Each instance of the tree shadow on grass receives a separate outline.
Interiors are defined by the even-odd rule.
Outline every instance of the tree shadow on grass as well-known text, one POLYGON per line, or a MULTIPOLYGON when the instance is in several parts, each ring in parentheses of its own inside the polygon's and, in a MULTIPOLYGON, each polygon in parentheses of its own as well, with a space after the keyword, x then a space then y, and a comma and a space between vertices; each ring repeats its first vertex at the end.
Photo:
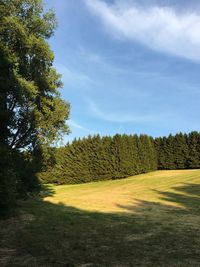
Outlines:
POLYGON ((163 200, 170 202, 181 204, 186 210, 188 212, 196 213, 199 214, 200 210, 200 185, 194 184, 188 184, 186 183, 182 186, 172 188, 177 192, 168 192, 156 191, 161 195, 160 199, 163 200))
POLYGON ((42 184, 41 187, 40 194, 39 192, 39 197, 41 200, 46 197, 50 197, 54 195, 55 194, 55 190, 53 186, 50 184, 42 184))
POLYGON ((139 199, 133 199, 138 203, 137 207, 134 205, 127 206, 123 205, 117 205, 121 208, 122 208, 128 212, 137 212, 141 213, 141 208, 144 209, 150 205, 148 204, 155 206, 156 208, 160 207, 159 211, 163 210, 173 212, 195 214, 196 212, 199 216, 200 210, 200 185, 196 184, 191 184, 185 183, 181 186, 175 187, 170 188, 174 191, 166 191, 152 190, 155 192, 159 195, 159 199, 162 201, 165 201, 166 204, 160 204, 160 202, 156 202, 142 201, 139 199))
POLYGON ((4 232, 1 236, 5 242, 3 244, 10 252, 0 263, 1 266, 38 266, 36 267, 45 266, 51 267, 58 266, 64 267, 77 266, 88 267, 95 266, 146 266, 153 267, 162 266, 171 267, 176 266, 183 267, 200 266, 200 197, 200 185, 186 184, 183 186, 174 188, 175 192, 163 192, 157 191, 160 195, 161 199, 167 201, 169 205, 138 200, 138 206, 123 206, 124 212, 118 213, 110 213, 90 212, 67 206, 61 204, 54 204, 40 200, 30 200, 23 203, 20 215, 12 221, 2 223, 1 227, 4 227, 4 232), (169 203, 176 203, 182 207, 173 207, 169 203))

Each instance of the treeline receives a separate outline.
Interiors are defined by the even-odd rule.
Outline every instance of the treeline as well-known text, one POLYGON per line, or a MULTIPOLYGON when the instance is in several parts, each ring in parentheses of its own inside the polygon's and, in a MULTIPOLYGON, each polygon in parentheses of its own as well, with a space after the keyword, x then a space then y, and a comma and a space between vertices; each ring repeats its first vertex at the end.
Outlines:
POLYGON ((45 171, 39 174, 40 178, 44 183, 67 184, 81 183, 93 181, 113 179, 118 179, 159 169, 159 170, 172 169, 183 169, 200 168, 200 133, 196 132, 192 132, 188 134, 179 133, 174 136, 170 135, 167 137, 153 138, 146 135, 120 135, 118 134, 112 137, 100 137, 99 135, 91 137, 75 140, 70 144, 68 144, 64 147, 53 149, 54 160, 49 164, 45 171))
POLYGON ((120 135, 118 134, 113 137, 101 137, 98 135, 91 137, 75 140, 72 143, 60 148, 54 149, 55 163, 48 167, 47 171, 40 174, 40 177, 44 183, 68 184, 81 183, 93 181, 113 179, 123 178, 132 175, 149 172, 157 169, 157 161, 153 138, 146 135, 120 135))
POLYGON ((170 135, 167 137, 156 138, 154 141, 157 154, 157 161, 158 169, 162 170, 173 169, 191 169, 200 168, 200 133, 195 131, 188 134, 179 133, 174 136, 170 135))

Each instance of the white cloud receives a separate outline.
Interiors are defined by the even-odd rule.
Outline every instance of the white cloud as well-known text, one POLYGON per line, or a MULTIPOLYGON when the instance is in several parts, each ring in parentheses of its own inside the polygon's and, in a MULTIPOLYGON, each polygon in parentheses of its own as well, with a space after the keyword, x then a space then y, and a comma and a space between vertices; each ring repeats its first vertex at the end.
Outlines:
POLYGON ((137 41, 152 49, 196 61, 200 61, 200 15, 197 11, 181 13, 171 7, 147 6, 140 7, 132 2, 128 4, 127 0, 122 1, 122 2, 127 4, 120 4, 121 0, 117 1, 113 4, 109 4, 101 0, 84 0, 87 6, 91 12, 100 17, 106 28, 114 37, 130 40, 137 41))
POLYGON ((136 123, 159 122, 161 123, 164 120, 170 120, 170 121, 174 118, 174 114, 169 112, 170 113, 165 113, 159 114, 159 112, 155 112, 143 114, 134 114, 134 111, 130 114, 123 114, 113 110, 114 111, 108 112, 110 111, 103 110, 92 100, 91 99, 87 99, 89 109, 90 113, 91 114, 97 118, 98 118, 105 121, 121 123, 132 123, 130 122, 136 123))
POLYGON ((62 80, 64 80, 64 82, 71 82, 82 85, 94 83, 94 82, 88 75, 74 71, 63 65, 58 64, 55 66, 58 72, 62 74, 62 80))
POLYGON ((79 124, 72 120, 70 120, 67 122, 70 127, 73 127, 80 130, 86 131, 90 131, 90 130, 79 124))
POLYGON ((80 55, 86 60, 96 66, 99 67, 108 73, 108 72, 112 74, 123 74, 128 72, 128 70, 124 68, 117 67, 111 63, 110 62, 107 58, 99 54, 95 53, 92 52, 87 50, 83 47, 81 45, 80 49, 79 47, 80 55))

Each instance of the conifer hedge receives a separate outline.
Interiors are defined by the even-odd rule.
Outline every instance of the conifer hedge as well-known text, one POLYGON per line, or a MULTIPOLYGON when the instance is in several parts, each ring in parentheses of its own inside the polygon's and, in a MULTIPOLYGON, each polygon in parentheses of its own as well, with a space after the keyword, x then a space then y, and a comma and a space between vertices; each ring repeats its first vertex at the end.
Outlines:
POLYGON ((179 133, 174 136, 170 135, 167 137, 155 138, 155 148, 157 153, 157 157, 158 161, 157 162, 159 170, 172 169, 196 169, 200 168, 200 133, 195 131, 188 134, 179 133))
POLYGON ((43 182, 48 183, 67 184, 82 183, 94 181, 113 179, 117 179, 126 177, 155 170, 157 169, 157 161, 153 138, 146 135, 120 135, 118 134, 112 137, 101 137, 98 135, 76 140, 76 139, 70 144, 68 144, 64 147, 55 149, 55 163, 48 167, 45 172, 40 173, 40 177, 43 182))
POLYGON ((124 178, 129 176, 148 172, 156 170, 185 169, 200 168, 200 132, 192 132, 188 134, 179 133, 173 136, 155 138, 145 135, 116 135, 112 137, 108 136, 102 137, 98 135, 80 139, 75 139, 72 143, 68 144, 64 147, 57 148, 53 148, 54 161, 49 164, 44 171, 39 174, 40 178, 44 183, 67 184, 72 184, 103 180, 124 178))

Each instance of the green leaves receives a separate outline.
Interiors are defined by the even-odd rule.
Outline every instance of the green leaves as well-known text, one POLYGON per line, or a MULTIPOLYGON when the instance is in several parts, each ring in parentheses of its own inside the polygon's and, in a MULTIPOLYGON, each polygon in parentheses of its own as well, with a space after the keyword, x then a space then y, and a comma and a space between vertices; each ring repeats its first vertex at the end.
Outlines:
POLYGON ((62 138, 62 135, 69 132, 69 128, 65 123, 69 116, 70 105, 60 98, 59 89, 62 85, 60 76, 52 66, 53 65, 54 55, 49 46, 46 40, 51 37, 56 25, 55 14, 51 11, 44 13, 42 1, 38 0, 1 0, 0 3, 0 124, 1 128, 0 141, 1 169, 0 167, 0 210, 5 211, 13 207, 15 199, 17 194, 22 196, 36 189, 38 185, 38 181, 35 174, 42 165, 41 162, 48 158, 49 146, 62 138))
POLYGON ((1 69, 0 86, 0 90, 4 103, 0 110, 4 118, 8 118, 4 124, 5 130, 7 136, 6 140, 7 144, 13 148, 23 149, 28 146, 34 148, 36 144, 44 146, 52 143, 59 139, 63 133, 68 133, 69 130, 65 123, 69 116, 69 104, 60 99, 59 89, 62 85, 60 76, 52 66, 53 65, 54 55, 45 39, 51 37, 56 26, 55 14, 51 11, 44 13, 43 8, 42 1, 38 0, 3 0, 0 5, 0 52, 2 60, 0 64, 1 69))

